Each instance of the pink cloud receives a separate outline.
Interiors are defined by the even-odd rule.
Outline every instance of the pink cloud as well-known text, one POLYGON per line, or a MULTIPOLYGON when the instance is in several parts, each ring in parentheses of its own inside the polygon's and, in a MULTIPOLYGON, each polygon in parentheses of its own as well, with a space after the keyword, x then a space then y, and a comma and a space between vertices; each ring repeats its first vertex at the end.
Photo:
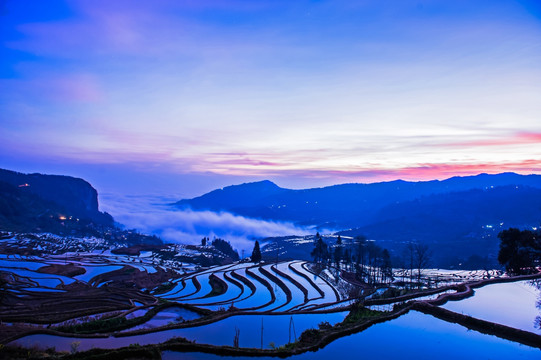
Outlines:
POLYGON ((269 178, 284 178, 327 179, 330 183, 345 182, 373 182, 400 179, 416 181, 417 180, 443 179, 455 176, 475 175, 481 173, 490 173, 513 172, 526 174, 535 173, 541 173, 541 159, 530 159, 519 161, 480 163, 423 163, 397 168, 389 168, 380 163, 367 166, 340 170, 320 168, 304 169, 292 169, 284 162, 263 161, 245 158, 241 159, 228 159, 220 161, 207 161, 211 164, 213 173, 243 176, 255 176, 269 178))
POLYGON ((261 160, 256 160, 246 157, 239 158, 233 158, 221 160, 215 160, 211 161, 214 165, 237 166, 256 166, 277 167, 283 167, 283 164, 276 162, 267 161, 261 160))
POLYGON ((541 133, 529 132, 519 132, 515 134, 504 138, 486 139, 469 141, 452 143, 447 144, 443 144, 443 146, 456 147, 477 147, 498 146, 517 145, 535 143, 541 143, 541 133))
POLYGON ((520 138, 521 138, 526 142, 539 143, 537 142, 541 143, 541 133, 525 132, 520 132, 522 133, 519 133, 520 138))
POLYGON ((524 173, 541 172, 541 160, 531 159, 515 162, 499 162, 485 163, 463 164, 422 164, 416 167, 410 167, 399 169, 398 174, 405 176, 422 179, 442 178, 459 175, 473 175, 481 173, 499 173, 509 171, 524 173))
POLYGON ((292 177, 313 178, 328 179, 336 183, 340 181, 355 182, 374 182, 400 179, 413 181, 422 180, 443 179, 455 176, 461 176, 476 175, 482 173, 488 173, 515 172, 524 174, 541 173, 541 159, 531 159, 515 162, 504 162, 461 164, 448 164, 426 163, 408 167, 398 168, 389 168, 379 167, 340 171, 319 169, 309 170, 283 170, 272 173, 274 176, 287 178, 292 177))

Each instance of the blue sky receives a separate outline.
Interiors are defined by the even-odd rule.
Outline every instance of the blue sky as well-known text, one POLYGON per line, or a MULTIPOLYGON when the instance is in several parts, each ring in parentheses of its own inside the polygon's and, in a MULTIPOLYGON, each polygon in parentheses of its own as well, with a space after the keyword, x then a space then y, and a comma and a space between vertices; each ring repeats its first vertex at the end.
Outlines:
POLYGON ((541 173, 541 7, 537 1, 258 1, 7 1, 0 10, 1 47, 0 90, 0 167, 26 172, 60 173, 84 177, 104 191, 147 192, 166 191, 189 197, 216 187, 249 180, 270 179, 285 187, 308 187, 347 182, 369 182, 399 178, 417 180, 490 172, 541 173))

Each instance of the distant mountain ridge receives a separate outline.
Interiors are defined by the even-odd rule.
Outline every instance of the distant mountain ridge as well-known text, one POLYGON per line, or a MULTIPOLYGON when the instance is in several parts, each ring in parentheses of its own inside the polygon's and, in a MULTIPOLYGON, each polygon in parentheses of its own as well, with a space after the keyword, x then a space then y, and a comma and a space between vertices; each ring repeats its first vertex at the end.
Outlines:
POLYGON ((510 185, 484 189, 474 189, 463 191, 424 196, 414 200, 389 205, 380 210, 376 216, 378 221, 360 228, 342 231, 338 234, 350 236, 367 235, 372 238, 391 239, 398 241, 409 241, 416 238, 422 240, 433 238, 434 242, 443 241, 450 241, 454 239, 472 237, 484 227, 499 229, 515 226, 539 225, 541 221, 541 188, 518 185, 510 185))
POLYGON ((493 175, 485 174, 463 177, 454 177, 441 181, 437 180, 417 182, 411 182, 400 180, 368 184, 345 184, 326 187, 300 190, 284 189, 269 181, 264 181, 230 186, 216 190, 195 198, 182 200, 174 204, 178 208, 189 208, 196 210, 225 211, 244 216, 268 220, 290 221, 300 225, 314 225, 320 227, 343 229, 363 227, 381 221, 381 211, 390 206, 432 195, 454 193, 476 189, 482 190, 505 186, 520 186, 541 189, 541 175, 521 175, 513 173, 502 173, 493 175))
POLYGON ((290 191, 290 190, 281 188, 269 180, 262 181, 229 186, 221 189, 217 189, 199 197, 189 200, 181 200, 175 204, 180 207, 184 205, 197 208, 220 209, 226 210, 230 208, 233 202, 237 208, 251 207, 255 203, 264 202, 266 198, 290 191))

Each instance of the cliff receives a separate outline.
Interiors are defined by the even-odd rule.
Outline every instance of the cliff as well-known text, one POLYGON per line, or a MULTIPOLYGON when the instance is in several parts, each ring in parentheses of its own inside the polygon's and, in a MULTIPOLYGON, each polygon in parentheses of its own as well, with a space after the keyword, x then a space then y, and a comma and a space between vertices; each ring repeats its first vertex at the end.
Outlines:
POLYGON ((113 226, 113 220, 110 214, 99 212, 97 191, 89 183, 82 179, 66 176, 35 174, 24 174, 8 170, 0 169, 0 202, 3 206, 0 210, 0 223, 6 230, 10 228, 29 230, 36 228, 46 231, 51 227, 50 219, 70 220, 74 219, 83 224, 92 223, 96 225, 113 226))

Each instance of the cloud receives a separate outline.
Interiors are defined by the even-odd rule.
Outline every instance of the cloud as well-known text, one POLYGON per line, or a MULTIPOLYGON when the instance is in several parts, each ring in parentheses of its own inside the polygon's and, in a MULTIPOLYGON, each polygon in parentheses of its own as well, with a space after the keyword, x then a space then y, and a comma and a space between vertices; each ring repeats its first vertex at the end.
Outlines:
POLYGON ((476 170, 491 171, 516 162, 516 171, 527 171, 519 162, 540 158, 539 54, 537 22, 521 6, 496 4, 490 9, 467 2, 418 6, 415 0, 388 7, 377 2, 314 2, 300 6, 288 2, 204 1, 71 1, 45 5, 30 12, 22 2, 10 2, 5 40, 7 76, 0 78, 0 151, 11 158, 18 156, 23 164, 44 159, 62 164, 113 165, 147 169, 166 168, 174 175, 189 173, 279 179, 288 184, 305 182, 300 187, 326 183, 388 180, 395 176, 417 179, 414 175, 445 177, 453 167, 464 174, 476 170))
POLYGON ((142 196, 121 196, 110 194, 105 194, 100 197, 101 210, 109 212, 117 221, 129 228, 134 228, 144 233, 160 236, 164 241, 188 244, 199 244, 203 237, 220 237, 230 242, 235 249, 251 251, 253 244, 253 239, 276 236, 312 234, 312 232, 305 228, 298 227, 291 223, 266 221, 244 217, 225 212, 199 211, 186 210, 182 211, 176 211, 169 204, 176 200, 171 196, 156 195, 142 196))
POLYGON ((480 147, 497 146, 520 145, 530 144, 541 143, 541 133, 537 132, 519 132, 510 136, 494 138, 490 139, 482 139, 470 141, 460 142, 445 144, 437 145, 443 147, 447 146, 452 147, 480 147))
POLYGON ((46 74, 30 69, 25 76, 19 79, 15 79, 3 80, 2 85, 10 89, 9 97, 12 101, 17 102, 26 100, 30 98, 37 102, 48 102, 52 104, 60 104, 64 106, 68 103, 92 103, 99 102, 104 100, 104 94, 98 78, 91 73, 79 72, 61 72, 46 74))
MULTIPOLYGON (((127 59, 134 56, 146 59, 150 59, 174 56, 194 56, 209 60, 214 56, 218 55, 221 61, 233 52, 240 51, 251 55, 257 50, 268 49, 265 42, 257 42, 257 37, 250 32, 229 30, 224 31, 221 22, 203 21, 199 18, 210 8, 226 17, 234 10, 230 5, 218 7, 208 4, 197 6, 183 2, 155 1, 151 3, 127 1, 99 1, 72 1, 69 8, 70 15, 64 19, 55 19, 51 21, 29 22, 18 25, 17 29, 24 37, 7 42, 8 47, 44 56, 72 59, 104 58, 104 55, 113 54, 127 59), (245 43, 239 39, 252 38, 251 42, 245 43), (224 42, 223 37, 229 39, 224 42)), ((246 6, 244 10, 238 5, 237 8, 247 16, 259 12, 262 8, 246 6)))
POLYGON ((387 171, 387 175, 394 178, 413 179, 443 179, 454 176, 460 176, 475 175, 481 173, 499 173, 509 171, 526 174, 537 173, 541 171, 541 159, 529 159, 527 160, 512 162, 507 162, 469 163, 452 163, 442 164, 432 163, 420 164, 414 167, 409 167, 387 171))
POLYGON ((98 81, 93 75, 87 74, 67 74, 69 75, 58 76, 34 80, 29 83, 38 91, 42 91, 45 96, 50 99, 59 102, 64 102, 68 101, 75 102, 97 102, 103 100, 103 94, 98 83, 98 81))
MULTIPOLYGON (((489 173, 494 174, 504 172, 514 172, 524 174, 541 173, 541 159, 530 159, 514 161, 475 162, 469 163, 463 162, 441 163, 420 163, 404 167, 387 167, 383 164, 375 164, 371 167, 358 167, 353 169, 337 170, 324 170, 314 169, 283 171, 266 175, 271 179, 281 184, 294 182, 288 182, 288 179, 297 179, 297 183, 305 183, 319 179, 321 187, 343 182, 372 182, 389 181, 399 179, 414 181, 440 179, 440 180, 455 176, 463 176, 476 175, 482 173, 489 173)), ((299 186, 304 189, 307 186, 299 186)))

